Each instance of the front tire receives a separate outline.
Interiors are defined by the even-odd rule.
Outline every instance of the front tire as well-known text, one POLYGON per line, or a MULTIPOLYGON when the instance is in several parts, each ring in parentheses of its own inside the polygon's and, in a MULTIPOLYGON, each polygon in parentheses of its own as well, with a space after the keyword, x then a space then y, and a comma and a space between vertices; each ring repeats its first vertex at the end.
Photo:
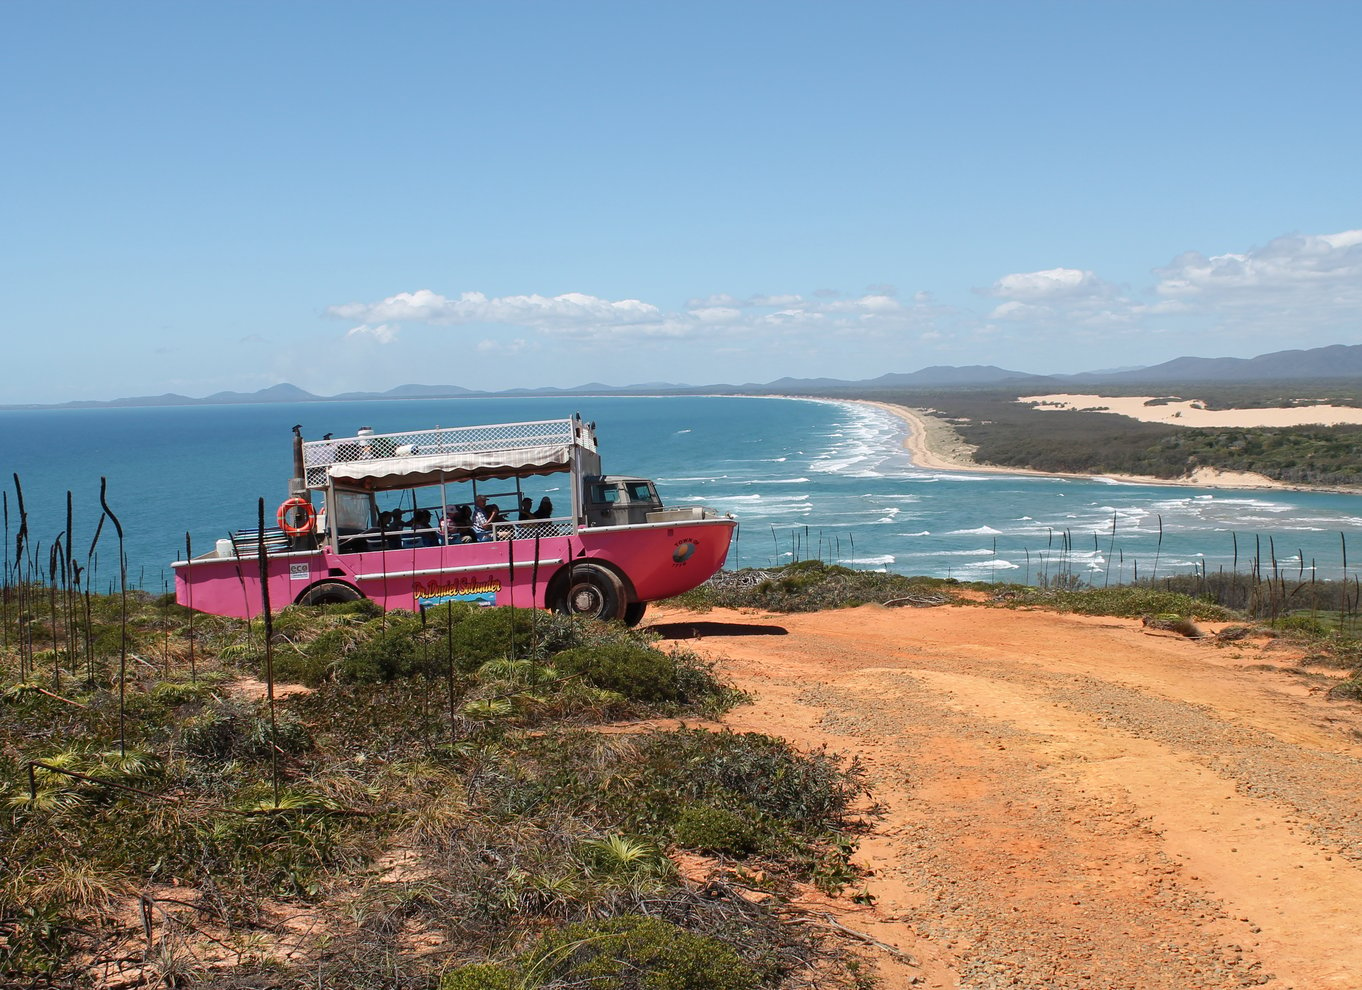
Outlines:
POLYGON ((631 602, 625 608, 623 616, 623 620, 626 625, 632 627, 637 626, 644 616, 647 606, 647 602, 631 602))
POLYGON ((348 584, 338 581, 323 581, 311 587, 301 594, 297 600, 297 604, 313 606, 347 603, 360 600, 365 597, 359 590, 348 584))
POLYGON ((625 617, 626 597, 622 581, 612 570, 597 564, 583 563, 570 566, 564 590, 554 605, 556 611, 572 615, 586 615, 603 621, 620 620, 625 617))

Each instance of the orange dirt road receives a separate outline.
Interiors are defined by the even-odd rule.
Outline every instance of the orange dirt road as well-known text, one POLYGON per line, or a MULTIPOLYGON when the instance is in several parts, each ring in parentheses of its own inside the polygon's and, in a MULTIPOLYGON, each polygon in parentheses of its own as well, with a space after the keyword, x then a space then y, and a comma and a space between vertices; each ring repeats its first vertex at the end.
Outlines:
POLYGON ((915 965, 883 952, 877 961, 884 987, 1065 990, 1193 990, 1264 986, 1281 990, 1357 990, 1362 979, 1362 706, 1323 697, 1335 673, 1302 668, 1300 655, 1268 639, 1226 643, 1146 630, 1139 621, 970 605, 909 609, 874 607, 799 615, 654 609, 645 623, 666 640, 717 660, 722 674, 754 697, 724 719, 736 731, 758 731, 860 757, 883 812, 857 853, 874 906, 837 902, 839 922, 911 955, 915 965))

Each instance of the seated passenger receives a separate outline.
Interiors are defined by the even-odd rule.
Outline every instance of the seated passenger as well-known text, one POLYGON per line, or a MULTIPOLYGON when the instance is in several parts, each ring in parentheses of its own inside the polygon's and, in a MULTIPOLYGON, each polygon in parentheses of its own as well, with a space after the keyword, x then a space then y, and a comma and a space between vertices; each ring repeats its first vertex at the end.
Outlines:
POLYGON ((491 539, 510 539, 513 534, 513 527, 501 525, 507 521, 496 504, 487 505, 487 526, 491 539))
POLYGON ((528 497, 520 499, 518 521, 529 521, 535 518, 532 499, 528 497))
POLYGON ((420 546, 434 546, 439 544, 439 535, 433 525, 431 511, 427 509, 416 509, 413 513, 410 525, 410 529, 417 538, 420 546))
POLYGON ((448 507, 442 525, 447 543, 451 544, 475 542, 471 526, 471 510, 467 504, 448 507))
POLYGON ((538 507, 533 514, 534 518, 539 519, 546 519, 551 517, 553 513, 553 504, 549 498, 546 496, 541 499, 538 507))
POLYGON ((491 510, 487 503, 485 496, 479 495, 475 497, 471 520, 471 529, 475 542, 484 542, 492 539, 491 526, 491 520, 489 514, 491 510))

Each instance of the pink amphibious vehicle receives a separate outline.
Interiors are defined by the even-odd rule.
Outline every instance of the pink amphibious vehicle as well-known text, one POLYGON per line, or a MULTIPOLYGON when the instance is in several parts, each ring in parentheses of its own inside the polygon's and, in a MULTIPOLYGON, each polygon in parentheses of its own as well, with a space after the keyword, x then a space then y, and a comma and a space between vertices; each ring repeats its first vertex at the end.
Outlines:
POLYGON ((174 563, 177 602, 203 612, 246 618, 262 613, 262 570, 271 609, 292 603, 317 605, 370 598, 387 609, 416 609, 452 601, 545 608, 637 624, 648 602, 679 594, 704 582, 723 566, 737 522, 700 506, 665 509, 651 480, 602 475, 594 425, 576 416, 569 419, 439 429, 380 435, 363 428, 355 437, 305 442, 295 428, 293 495, 278 510, 279 529, 246 530, 218 542, 215 552, 174 563), (563 503, 557 511, 545 495, 534 509, 534 494, 548 490, 563 503), (500 518, 490 510, 497 504, 509 509, 500 518), (566 474, 548 485, 536 480, 566 474))

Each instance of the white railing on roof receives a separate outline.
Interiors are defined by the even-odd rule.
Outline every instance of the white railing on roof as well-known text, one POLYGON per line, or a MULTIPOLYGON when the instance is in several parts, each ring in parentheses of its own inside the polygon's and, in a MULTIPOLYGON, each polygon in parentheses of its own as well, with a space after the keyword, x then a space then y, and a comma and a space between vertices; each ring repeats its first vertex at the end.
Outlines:
POLYGON ((598 450, 592 425, 575 417, 567 419, 444 428, 385 434, 361 434, 351 437, 309 441, 302 444, 306 487, 315 489, 326 486, 330 465, 355 460, 442 453, 488 453, 563 444, 576 445, 593 452, 598 450))

